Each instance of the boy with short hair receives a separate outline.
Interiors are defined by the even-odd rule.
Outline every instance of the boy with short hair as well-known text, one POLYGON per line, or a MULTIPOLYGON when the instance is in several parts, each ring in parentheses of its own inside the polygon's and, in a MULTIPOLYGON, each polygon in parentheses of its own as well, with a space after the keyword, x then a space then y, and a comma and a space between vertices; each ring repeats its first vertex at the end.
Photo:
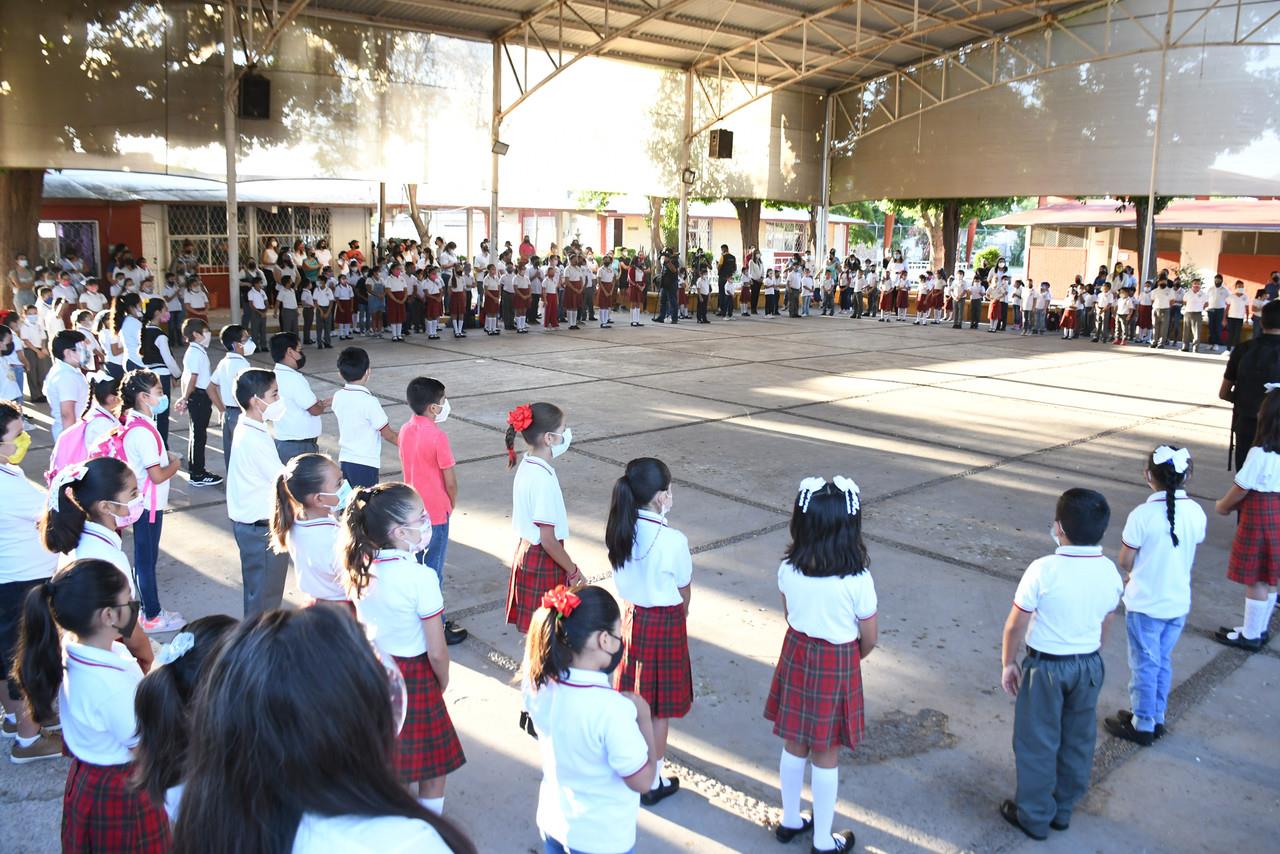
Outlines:
MULTIPOLYGON (((457 484, 454 459, 448 437, 439 425, 447 420, 450 410, 443 383, 431 378, 417 377, 408 384, 406 396, 414 415, 400 430, 398 443, 404 481, 414 487, 422 499, 432 525, 432 533, 428 549, 418 554, 418 562, 435 570, 442 586, 449 531, 449 520, 457 499, 457 484)), ((468 632, 447 619, 444 623, 446 641, 450 646, 466 639, 468 632)))
POLYGON ((398 445, 398 433, 390 424, 382 406, 366 386, 371 373, 370 361, 366 351, 359 347, 348 347, 341 351, 337 363, 338 371, 347 384, 333 395, 331 409, 337 418, 339 427, 339 463, 344 477, 354 487, 370 487, 378 484, 382 439, 398 445))
POLYGON ((175 403, 175 411, 187 413, 189 422, 189 481, 193 487, 215 486, 222 483, 224 479, 209 472, 205 466, 208 427, 211 419, 214 398, 218 393, 217 386, 213 381, 208 350, 213 334, 204 320, 192 317, 182 322, 182 334, 188 345, 183 356, 183 369, 180 382, 180 396, 175 403))
POLYGON ((1055 553, 1032 561, 1019 583, 1003 632, 1001 686, 1016 699, 1013 743, 1017 773, 1016 798, 1001 803, 1001 817, 1035 840, 1047 839, 1049 829, 1067 830, 1075 805, 1087 791, 1096 741, 1096 707, 1105 672, 1100 650, 1106 626, 1120 601, 1124 588, 1115 564, 1103 555, 1100 544, 1111 517, 1106 498, 1094 490, 1073 487, 1060 496, 1050 534, 1058 545, 1055 553), (1027 650, 1020 666, 1015 660, 1024 635, 1027 650))
POLYGON ((219 338, 227 352, 212 373, 209 388, 212 405, 222 414, 222 428, 224 463, 224 470, 229 472, 235 429, 241 410, 236 398, 236 377, 251 366, 246 357, 255 351, 256 347, 247 329, 237 324, 229 324, 220 331, 219 338))

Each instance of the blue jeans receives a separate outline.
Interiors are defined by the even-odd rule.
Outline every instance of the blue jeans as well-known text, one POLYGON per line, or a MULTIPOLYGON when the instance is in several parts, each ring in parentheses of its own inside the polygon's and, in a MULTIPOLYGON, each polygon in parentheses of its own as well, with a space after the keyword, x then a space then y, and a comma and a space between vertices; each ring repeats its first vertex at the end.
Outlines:
POLYGON ((21 364, 15 364, 11 366, 15 382, 19 390, 16 402, 21 409, 25 401, 24 389, 25 369, 21 364))
MULTIPOLYGON (((590 854, 579 849, 571 849, 563 845, 551 837, 542 834, 545 854, 590 854)), ((635 851, 634 846, 626 852, 619 852, 619 854, 631 854, 635 851)), ((614 854, 612 851, 608 854, 614 854)))
POLYGON ((1129 686, 1133 715, 1133 726, 1137 731, 1152 732, 1156 724, 1164 724, 1171 681, 1171 655, 1186 622, 1186 616, 1165 620, 1130 611, 1126 616, 1126 626, 1129 642, 1128 658, 1131 675, 1129 686))
POLYGON ((156 511, 154 523, 150 521, 150 511, 148 507, 132 527, 134 542, 134 572, 144 617, 152 619, 159 615, 161 608, 158 596, 156 572, 164 511, 156 511))
MULTIPOLYGON (((424 551, 417 553, 418 564, 434 569, 443 591, 443 575, 448 544, 449 522, 447 518, 446 521, 440 524, 433 525, 431 538, 428 548, 424 551)), ((442 613, 442 622, 446 619, 442 613)))

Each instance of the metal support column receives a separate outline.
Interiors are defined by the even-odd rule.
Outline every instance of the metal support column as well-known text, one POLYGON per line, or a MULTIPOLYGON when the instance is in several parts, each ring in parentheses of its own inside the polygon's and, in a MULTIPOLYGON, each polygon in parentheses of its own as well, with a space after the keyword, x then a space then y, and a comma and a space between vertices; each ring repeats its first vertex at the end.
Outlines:
POLYGON ((834 116, 835 97, 829 94, 826 98, 826 107, 822 140, 822 159, 820 203, 816 219, 818 233, 815 237, 815 257, 820 269, 825 269, 828 250, 828 230, 830 195, 831 139, 831 133, 834 116))
POLYGON ((239 296, 239 269, 240 265, 238 235, 237 198, 236 190, 238 134, 236 111, 238 84, 234 61, 236 4, 234 0, 226 0, 223 10, 224 37, 224 110, 226 195, 228 293, 231 324, 241 323, 241 308, 239 296))
POLYGON ((1146 223, 1142 225, 1146 236, 1144 243, 1145 257, 1141 259, 1142 269, 1139 278, 1143 280, 1154 275, 1158 258, 1154 234, 1154 226, 1156 187, 1162 117, 1165 95, 1167 71, 1167 58, 1172 36, 1172 28, 1174 17, 1174 0, 1169 0, 1168 4, 1162 44, 1158 93, 1154 125, 1146 223))
POLYGON ((501 54, 501 44, 495 40, 492 47, 492 108, 491 131, 491 194, 489 210, 489 242, 491 255, 496 259, 499 252, 498 231, 499 205, 499 155, 496 150, 499 137, 502 110, 501 81, 502 77, 501 54))
POLYGON ((686 71, 684 85, 683 121, 682 125, 680 161, 678 226, 678 236, 679 262, 682 266, 688 263, 688 206, 690 185, 685 181, 685 173, 690 169, 691 161, 690 154, 692 126, 693 82, 693 71, 686 71))

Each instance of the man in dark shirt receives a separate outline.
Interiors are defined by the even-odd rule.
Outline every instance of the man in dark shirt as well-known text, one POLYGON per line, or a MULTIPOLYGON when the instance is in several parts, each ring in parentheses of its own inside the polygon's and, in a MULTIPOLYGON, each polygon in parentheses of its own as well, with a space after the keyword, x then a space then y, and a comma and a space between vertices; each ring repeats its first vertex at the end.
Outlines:
POLYGON ((730 253, 727 243, 721 245, 721 255, 717 263, 718 291, 718 305, 717 316, 731 319, 733 315, 732 295, 727 289, 727 284, 738 269, 735 256, 730 253))
POLYGON ((1234 448, 1234 468, 1239 469, 1253 444, 1257 423, 1257 414, 1265 393, 1265 383, 1280 382, 1280 300, 1272 300, 1265 305, 1261 312, 1262 335, 1245 342, 1231 351, 1219 394, 1220 398, 1233 403, 1232 425, 1234 448))

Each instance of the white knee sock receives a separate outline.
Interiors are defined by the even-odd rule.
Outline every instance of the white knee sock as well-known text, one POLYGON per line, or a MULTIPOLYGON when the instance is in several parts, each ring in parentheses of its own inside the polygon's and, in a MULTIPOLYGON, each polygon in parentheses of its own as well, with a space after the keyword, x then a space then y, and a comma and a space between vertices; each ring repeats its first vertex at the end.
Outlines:
POLYGON ((1244 616, 1243 637, 1250 640, 1257 640, 1267 625, 1267 617, 1270 609, 1267 600, 1246 599, 1244 616))
POLYGON ((1267 609, 1266 614, 1263 620, 1263 629, 1265 630, 1269 625, 1277 603, 1277 592, 1272 591, 1268 596, 1266 601, 1267 605, 1267 609))
POLYGON ((437 815, 443 815, 444 796, 439 798, 419 798, 419 801, 424 807, 437 815))
POLYGON ((832 850, 835 846, 832 830, 838 785, 838 768, 823 769, 813 765, 811 773, 811 788, 814 820, 813 833, 813 847, 818 850, 832 850))
POLYGON ((651 789, 658 789, 663 783, 664 779, 662 775, 663 763, 663 759, 659 758, 656 763, 654 779, 651 785, 651 789))
POLYGON ((800 812, 804 773, 807 762, 806 758, 793 755, 788 752, 784 748, 781 753, 779 768, 783 812, 782 825, 793 829, 802 827, 802 820, 800 812))
POLYGON ((640 310, 636 307, 632 307, 630 311, 631 311, 631 322, 635 323, 639 321, 640 310))

